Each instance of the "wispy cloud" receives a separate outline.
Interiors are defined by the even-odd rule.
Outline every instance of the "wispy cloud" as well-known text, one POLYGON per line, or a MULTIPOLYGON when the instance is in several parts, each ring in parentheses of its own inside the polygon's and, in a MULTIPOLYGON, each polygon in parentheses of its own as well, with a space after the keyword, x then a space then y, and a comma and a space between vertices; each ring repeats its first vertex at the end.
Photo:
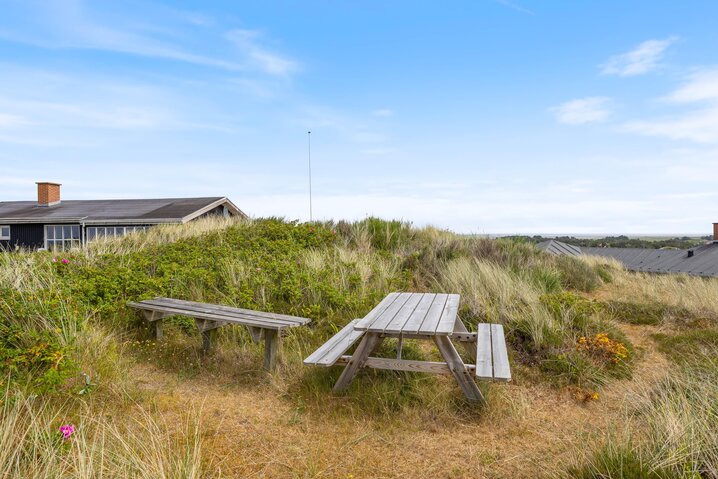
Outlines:
POLYGON ((283 76, 295 72, 298 68, 298 64, 294 61, 268 49, 260 43, 262 36, 261 32, 254 30, 236 29, 227 33, 227 38, 236 45, 239 50, 245 55, 251 64, 266 73, 273 75, 278 75, 283 76))
POLYGON ((535 15, 535 12, 531 10, 516 4, 507 0, 495 0, 495 2, 499 4, 509 8, 515 11, 528 15, 535 15))
POLYGON ((612 99, 605 97, 587 97, 566 102, 550 109, 555 116, 557 121, 561 123, 575 125, 605 121, 612 114, 612 99))
POLYGON ((697 109, 667 117, 632 121, 621 126, 622 130, 650 136, 660 136, 675 140, 687 140, 702 143, 718 143, 718 68, 696 72, 690 75, 685 83, 662 99, 666 103, 678 106, 689 105, 697 103, 701 106, 697 109))
POLYGON ((629 52, 611 57, 602 67, 602 74, 625 76, 634 76, 644 74, 656 69, 659 65, 669 47, 678 41, 678 36, 672 36, 662 40, 653 39, 643 42, 629 52))

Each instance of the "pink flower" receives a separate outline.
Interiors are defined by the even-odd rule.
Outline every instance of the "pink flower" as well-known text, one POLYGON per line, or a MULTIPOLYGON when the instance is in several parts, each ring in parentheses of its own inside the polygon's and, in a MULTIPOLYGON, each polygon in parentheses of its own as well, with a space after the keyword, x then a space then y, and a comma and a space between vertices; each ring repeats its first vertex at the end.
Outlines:
POLYGON ((66 265, 70 263, 71 262, 67 259, 62 259, 61 262, 66 265))
POLYGON ((71 424, 66 424, 68 425, 62 425, 59 429, 63 436, 64 441, 65 440, 69 439, 71 435, 75 432, 75 426, 71 424))
POLYGON ((261 269, 262 268, 258 267, 257 266, 256 271, 261 271, 261 269))
POLYGON ((52 258, 52 262, 55 263, 57 263, 57 258, 52 258))

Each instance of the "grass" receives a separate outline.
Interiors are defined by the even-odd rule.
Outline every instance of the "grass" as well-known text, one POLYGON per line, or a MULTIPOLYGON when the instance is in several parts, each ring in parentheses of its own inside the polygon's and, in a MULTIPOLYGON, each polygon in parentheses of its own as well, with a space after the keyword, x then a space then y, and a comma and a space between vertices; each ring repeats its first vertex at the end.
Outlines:
MULTIPOLYGON (((537 470, 546 476, 623 477, 691 471, 713 478, 714 457, 704 449, 715 446, 699 428, 715 425, 706 403, 691 391, 714 396, 712 366, 698 367, 713 351, 718 301, 701 296, 718 292, 717 281, 679 276, 659 277, 626 272, 616 263, 600 258, 554 258, 523 242, 460 236, 447 231, 373 219, 356 222, 298 224, 272 218, 249 221, 210 219, 92 243, 88 248, 63 254, 20 252, 0 254, 0 361, 4 387, 2 432, 7 460, 0 461, 0 477, 135 477, 143 470, 148 477, 534 477, 537 470), (506 329, 514 381, 507 385, 481 383, 487 402, 479 407, 466 402, 452 377, 388 371, 363 371, 344 395, 330 391, 341 370, 303 367, 301 360, 353 318, 365 315, 388 291, 449 291, 462 295, 461 317, 471 330, 480 322, 500 322, 506 329), (311 327, 293 329, 284 341, 279 371, 269 374, 261 370, 262 350, 241 327, 220 328, 214 353, 200 354, 200 339, 190 320, 170 318, 164 342, 156 343, 125 302, 157 295, 219 303, 311 317, 311 327), (643 371, 659 356, 674 362, 679 353, 691 361, 670 366, 686 372, 670 377, 661 369, 649 380, 643 371), (74 422, 79 432, 69 441, 59 441, 57 427, 66 421, 74 422), (687 432, 675 431, 674 420, 689 425, 687 432)), ((421 342, 406 341, 404 358, 439 360, 436 350, 421 342)), ((394 344, 388 340, 377 354, 392 357, 394 344)))

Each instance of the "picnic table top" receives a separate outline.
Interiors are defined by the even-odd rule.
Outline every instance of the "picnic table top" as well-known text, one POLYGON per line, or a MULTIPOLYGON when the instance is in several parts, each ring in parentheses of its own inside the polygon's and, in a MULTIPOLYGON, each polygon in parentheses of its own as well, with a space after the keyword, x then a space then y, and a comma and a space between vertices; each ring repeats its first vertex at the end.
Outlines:
POLYGON ((460 299, 459 294, 411 293, 401 293, 395 292, 388 295, 371 311, 354 325, 355 330, 378 333, 436 335, 450 335, 454 330, 460 299))

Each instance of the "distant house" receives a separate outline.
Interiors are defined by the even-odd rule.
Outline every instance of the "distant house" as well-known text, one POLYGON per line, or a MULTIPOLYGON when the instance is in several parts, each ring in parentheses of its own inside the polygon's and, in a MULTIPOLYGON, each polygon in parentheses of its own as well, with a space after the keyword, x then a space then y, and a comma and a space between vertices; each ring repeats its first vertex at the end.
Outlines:
POLYGON ((682 273, 690 275, 709 277, 718 277, 718 223, 714 223, 714 232, 713 241, 687 250, 671 249, 625 248, 579 247, 554 240, 540 242, 537 247, 551 254, 577 256, 582 254, 612 258, 621 262, 625 268, 631 271, 658 273, 682 273))
POLYGON ((132 231, 143 230, 158 224, 182 224, 205 216, 247 217, 244 213, 226 197, 99 200, 77 200, 61 201, 59 183, 37 182, 37 201, 18 201, 0 202, 0 248, 9 249, 24 247, 36 249, 64 250, 81 245, 96 238, 120 236, 132 231))

